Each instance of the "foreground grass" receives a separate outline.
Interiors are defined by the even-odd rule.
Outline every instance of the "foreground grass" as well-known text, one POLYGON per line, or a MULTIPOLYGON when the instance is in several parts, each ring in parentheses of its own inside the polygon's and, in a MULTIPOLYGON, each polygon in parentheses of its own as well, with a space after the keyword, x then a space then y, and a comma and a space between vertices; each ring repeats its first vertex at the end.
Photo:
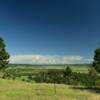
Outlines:
POLYGON ((86 90, 74 89, 69 86, 63 85, 56 85, 57 88, 56 93, 55 95, 54 86, 53 84, 40 84, 34 83, 34 84, 22 82, 20 81, 6 80, 0 79, 0 100, 20 100, 18 99, 23 100, 100 100, 100 93, 96 93, 92 91, 86 90))

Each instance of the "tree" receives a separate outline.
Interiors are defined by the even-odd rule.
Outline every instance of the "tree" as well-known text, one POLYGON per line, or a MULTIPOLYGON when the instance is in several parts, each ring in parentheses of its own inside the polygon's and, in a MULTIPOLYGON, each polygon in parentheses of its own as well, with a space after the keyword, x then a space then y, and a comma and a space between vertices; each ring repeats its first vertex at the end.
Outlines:
POLYGON ((9 56, 8 52, 7 52, 5 47, 6 47, 4 40, 0 37, 0 70, 3 69, 5 69, 7 67, 9 60, 9 56))
POLYGON ((68 65, 64 71, 64 77, 69 76, 72 74, 72 71, 70 67, 68 65))
POLYGON ((98 72, 100 72, 100 48, 97 48, 95 51, 94 59, 93 66, 97 71, 98 72))
POLYGON ((89 74, 88 72, 89 77, 90 77, 88 81, 89 81, 89 85, 92 87, 96 86, 95 85, 95 83, 97 79, 97 70, 96 72, 95 68, 91 67, 93 68, 89 69, 89 74))
POLYGON ((89 69, 89 76, 91 76, 93 78, 97 76, 97 72, 94 68, 90 68, 92 69, 89 69))

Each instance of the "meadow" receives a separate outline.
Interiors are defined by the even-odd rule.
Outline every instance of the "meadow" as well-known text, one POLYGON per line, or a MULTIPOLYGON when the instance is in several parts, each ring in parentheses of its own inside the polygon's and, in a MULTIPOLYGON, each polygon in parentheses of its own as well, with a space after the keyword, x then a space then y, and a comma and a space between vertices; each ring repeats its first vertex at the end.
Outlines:
POLYGON ((68 65, 72 70, 74 72, 87 73, 88 73, 88 70, 91 66, 91 64, 76 64, 62 65, 30 65, 24 64, 26 65, 16 64, 11 64, 13 65, 9 65, 9 68, 8 66, 7 70, 12 71, 16 71, 20 73, 26 74, 31 73, 36 73, 45 71, 55 69, 59 69, 57 70, 65 69, 68 65))
POLYGON ((60 84, 61 85, 57 84, 56 85, 56 92, 55 94, 54 88, 54 84, 50 84, 40 83, 42 84, 34 83, 30 83, 14 80, 0 79, 0 100, 20 100, 18 99, 23 100, 100 100, 100 94, 95 91, 86 89, 82 88, 84 89, 78 88, 74 88, 71 86, 60 84))
MULTIPOLYGON (((91 65, 89 64, 77 64, 63 65, 35 65, 21 64, 11 64, 7 67, 9 68, 6 68, 6 74, 8 75, 6 75, 9 79, 9 77, 12 78, 10 77, 15 78, 18 80, 24 80, 28 81, 29 80, 28 77, 31 77, 29 76, 34 77, 39 75, 42 76, 43 76, 45 75, 41 75, 43 73, 49 73, 47 72, 53 73, 54 70, 55 72, 54 71, 55 75, 57 71, 58 75, 62 74, 60 72, 64 71, 66 68, 67 67, 69 66, 71 68, 72 72, 79 73, 89 74, 87 73, 90 71, 88 71, 91 67, 91 65)), ((32 81, 31 79, 31 82, 34 82, 34 80, 32 81)), ((58 76, 53 75, 56 77, 58 76)), ((45 76, 46 77, 47 77, 47 75, 45 76)), ((39 77, 35 77, 37 78, 39 77)))
POLYGON ((21 74, 21 77, 18 77, 15 79, 14 80, 10 78, 6 79, 0 79, 0 100, 19 100, 17 99, 24 100, 100 100, 100 89, 94 89, 86 88, 85 86, 77 85, 58 84, 50 83, 37 83, 34 81, 31 82, 27 81, 21 81, 24 79, 28 80, 27 79, 27 75, 39 73, 54 69, 61 70, 66 68, 66 66, 70 66, 73 72, 84 73, 88 73, 88 71, 91 65, 89 64, 84 64, 66 65, 19 65, 21 64, 17 65, 12 64, 14 65, 9 65, 9 66, 6 70, 12 74, 13 73, 21 74))

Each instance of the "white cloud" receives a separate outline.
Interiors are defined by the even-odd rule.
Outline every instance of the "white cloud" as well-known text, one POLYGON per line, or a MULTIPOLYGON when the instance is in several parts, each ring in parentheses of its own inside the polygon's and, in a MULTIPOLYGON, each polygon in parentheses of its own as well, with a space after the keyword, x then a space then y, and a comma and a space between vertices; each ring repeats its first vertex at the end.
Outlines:
POLYGON ((10 63, 26 64, 65 64, 80 63, 87 63, 92 61, 89 59, 85 59, 84 57, 80 56, 66 56, 52 55, 14 55, 16 56, 11 56, 10 59, 10 63))

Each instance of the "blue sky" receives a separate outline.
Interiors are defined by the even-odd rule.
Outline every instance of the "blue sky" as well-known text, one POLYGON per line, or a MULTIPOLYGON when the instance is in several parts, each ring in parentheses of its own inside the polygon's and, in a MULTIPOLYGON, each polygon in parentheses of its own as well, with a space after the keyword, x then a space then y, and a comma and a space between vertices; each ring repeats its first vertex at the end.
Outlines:
POLYGON ((32 63, 36 60, 37 61, 33 63, 41 63, 40 59, 42 59, 44 64, 46 59, 46 63, 50 62, 51 64, 54 60, 55 64, 57 62, 61 63, 66 56, 67 60, 63 62, 64 63, 75 63, 88 62, 90 58, 91 59, 92 59, 95 48, 99 47, 100 39, 100 1, 98 0, 0 0, 0 36, 4 38, 6 42, 8 52, 10 53, 11 57, 11 61, 14 63, 32 63), (79 58, 82 60, 77 60, 77 58, 79 58), (20 58, 20 61, 17 60, 20 58), (71 59, 71 61, 68 60, 71 59))

